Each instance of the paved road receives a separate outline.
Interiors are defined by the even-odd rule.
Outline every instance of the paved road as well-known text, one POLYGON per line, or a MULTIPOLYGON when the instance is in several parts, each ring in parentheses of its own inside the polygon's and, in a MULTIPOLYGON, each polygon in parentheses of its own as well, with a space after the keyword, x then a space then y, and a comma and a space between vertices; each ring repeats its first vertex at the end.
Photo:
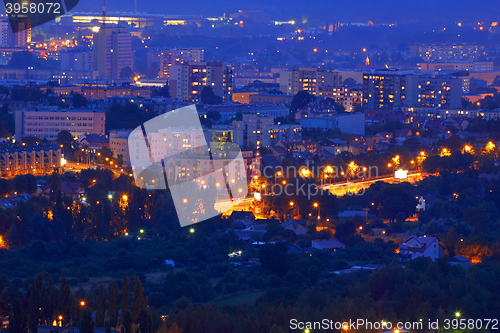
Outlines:
POLYGON ((338 196, 342 196, 349 193, 354 194, 362 194, 364 190, 368 188, 373 184, 379 181, 382 181, 387 183, 414 182, 422 179, 421 173, 416 172, 414 173, 409 173, 407 179, 404 180, 396 179, 392 176, 385 176, 377 177, 369 179, 355 180, 347 182, 325 185, 323 187, 324 190, 329 190, 334 194, 338 196))
MULTIPOLYGON (((348 193, 358 193, 358 194, 368 188, 377 181, 381 181, 389 183, 398 183, 403 181, 414 182, 422 179, 420 172, 408 173, 408 178, 405 180, 400 180, 388 175, 386 176, 375 177, 370 179, 363 179, 346 182, 324 185, 322 189, 331 191, 334 194, 338 196, 342 196, 348 193)), ((226 212, 226 214, 230 214, 233 210, 242 211, 249 211, 254 199, 253 197, 248 197, 238 202, 234 202, 230 200, 218 201, 215 205, 215 209, 220 212, 226 212)))

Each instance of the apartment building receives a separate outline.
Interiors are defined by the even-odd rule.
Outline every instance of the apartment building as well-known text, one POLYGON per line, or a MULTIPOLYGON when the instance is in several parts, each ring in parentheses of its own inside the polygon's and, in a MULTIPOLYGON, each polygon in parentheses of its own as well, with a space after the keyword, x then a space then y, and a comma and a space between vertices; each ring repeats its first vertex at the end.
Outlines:
POLYGON ((467 61, 472 61, 485 54, 485 46, 474 44, 458 44, 448 43, 446 44, 435 44, 415 45, 410 47, 410 57, 420 57, 427 62, 444 62, 467 61))
POLYGON ((425 107, 461 108, 462 84, 462 79, 448 75, 439 75, 435 76, 423 75, 418 76, 412 75, 407 77, 406 105, 420 106, 425 107))
POLYGON ((93 70, 98 72, 99 79, 107 81, 119 79, 120 71, 127 66, 133 69, 134 65, 132 47, 132 37, 130 33, 128 33, 126 28, 103 26, 93 36, 93 53, 92 57, 93 65, 93 70))
POLYGON ((15 110, 15 128, 16 140, 21 141, 22 138, 28 136, 34 136, 42 139, 55 140, 59 132, 65 130, 69 131, 75 139, 84 134, 94 134, 105 135, 105 112, 101 110, 87 109, 66 109, 58 110, 56 106, 52 109, 49 107, 43 107, 39 106, 37 110, 21 109, 15 110))
POLYGON ((262 146, 267 146, 271 145, 270 134, 271 129, 274 125, 274 119, 273 117, 250 114, 243 114, 243 118, 242 121, 233 121, 233 131, 234 135, 233 139, 235 143, 241 146, 248 146, 254 148, 258 148, 262 146))
POLYGON ((233 80, 232 67, 219 62, 189 62, 170 66, 169 77, 169 85, 172 97, 188 101, 199 102, 201 93, 205 86, 211 87, 216 95, 222 97, 224 102, 232 101, 232 82, 233 80))
POLYGON ((122 154, 124 163, 124 165, 131 166, 129 151, 128 138, 133 129, 117 129, 115 130, 109 130, 109 147, 115 157, 122 154))
POLYGON ((343 106, 347 112, 352 112, 356 105, 361 105, 363 100, 363 90, 362 86, 319 86, 318 89, 318 95, 325 98, 329 98, 333 99, 336 103, 343 106))
POLYGON ((280 73, 280 82, 279 80, 280 90, 285 94, 290 95, 294 95, 301 91, 306 91, 313 95, 318 95, 319 93, 318 87, 331 85, 332 86, 340 85, 342 81, 342 76, 336 71, 330 69, 311 67, 300 67, 289 70, 281 70, 280 73))
POLYGON ((369 109, 384 108, 391 109, 395 106, 402 105, 406 105, 406 89, 408 76, 412 75, 413 71, 385 70, 373 70, 372 72, 363 74, 363 105, 369 109))
POLYGON ((2 178, 9 178, 26 174, 32 174, 36 176, 40 176, 52 173, 54 169, 60 167, 63 155, 60 146, 56 144, 39 145, 31 146, 14 146, 4 147, 0 148, 0 174, 2 178))
POLYGON ((493 71, 494 67, 494 64, 491 60, 486 62, 444 62, 422 63, 417 64, 420 70, 427 71, 493 71))
POLYGON ((154 63, 157 63, 159 66, 159 76, 162 78, 170 78, 170 68, 175 65, 192 62, 205 62, 204 52, 204 48, 175 48, 160 49, 152 50, 148 51, 148 54, 146 62, 147 68, 152 68, 154 63))

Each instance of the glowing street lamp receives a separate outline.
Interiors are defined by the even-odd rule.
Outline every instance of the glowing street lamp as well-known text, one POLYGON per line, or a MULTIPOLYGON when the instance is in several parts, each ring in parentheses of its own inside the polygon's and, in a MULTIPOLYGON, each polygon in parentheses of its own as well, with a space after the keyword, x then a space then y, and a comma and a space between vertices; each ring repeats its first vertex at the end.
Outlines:
POLYGON ((196 231, 194 230, 196 229, 192 228, 188 231, 192 234, 196 231))
POLYGON ((300 171, 300 175, 304 178, 309 178, 311 174, 311 171, 306 168, 302 168, 300 171))
POLYGON ((82 307, 85 306, 85 301, 81 301, 80 304, 82 307))
POLYGON ((493 151, 496 147, 496 145, 491 141, 489 141, 486 146, 485 149, 486 152, 489 153, 493 151))
POLYGON ((355 174, 357 171, 359 167, 355 162, 350 162, 349 167, 349 178, 352 178, 355 174))
POLYGON ((460 312, 456 312, 455 315, 458 319, 461 315, 461 313, 460 312))
POLYGON ((442 148, 440 155, 442 157, 446 156, 450 156, 451 155, 451 151, 450 150, 446 148, 442 148))

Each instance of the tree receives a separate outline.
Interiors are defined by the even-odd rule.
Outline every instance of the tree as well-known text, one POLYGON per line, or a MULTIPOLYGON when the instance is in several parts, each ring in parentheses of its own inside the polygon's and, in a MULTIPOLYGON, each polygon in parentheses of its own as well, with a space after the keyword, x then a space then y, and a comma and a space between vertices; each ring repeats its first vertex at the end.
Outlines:
POLYGON ((306 91, 299 91, 293 98, 291 104, 290 110, 295 113, 297 110, 302 108, 306 106, 310 103, 314 101, 314 96, 310 94, 306 91))
POLYGON ((121 79, 130 79, 134 74, 133 70, 128 66, 124 66, 126 67, 121 68, 120 73, 119 75, 121 79))
POLYGON ((379 195, 377 196, 376 201, 380 202, 379 212, 382 218, 388 218, 393 223, 398 216, 398 215, 406 218, 415 212, 417 202, 414 196, 410 193, 406 184, 391 184, 383 187, 379 195))
POLYGON ((28 333, 28 322, 26 314, 25 314, 22 306, 22 302, 21 298, 15 298, 13 302, 12 307, 11 314, 9 318, 9 333, 28 333))
POLYGON ((65 276, 62 276, 61 280, 59 296, 58 298, 57 307, 59 314, 63 316, 63 322, 69 322, 71 315, 71 308, 73 301, 71 290, 69 285, 65 276))
POLYGON ((215 122, 219 121, 221 119, 221 115, 218 111, 212 110, 208 110, 206 114, 207 118, 211 119, 215 122))
POLYGON ((139 316, 138 321, 139 323, 140 333, 152 333, 152 319, 151 315, 149 315, 147 311, 143 309, 140 313, 139 316))
POLYGON ((112 327, 116 327, 118 318, 119 300, 119 288, 117 284, 113 281, 111 281, 108 286, 108 311, 107 313, 108 317, 108 321, 112 327))
POLYGON ((25 86, 15 85, 12 89, 12 91, 11 96, 13 100, 19 101, 26 101, 24 102, 33 101, 40 101, 44 96, 44 95, 40 90, 38 87, 30 86, 25 86))
POLYGON ((65 154, 65 156, 72 156, 73 154, 74 148, 73 143, 74 145, 74 140, 73 136, 70 132, 66 130, 63 130, 58 133, 56 141, 58 144, 62 145, 62 148, 65 154))
POLYGON ((106 309, 106 301, 104 289, 104 285, 101 283, 98 294, 97 299, 96 321, 96 323, 97 327, 102 327, 104 326, 104 322, 106 309))
POLYGON ((74 108, 87 107, 88 100, 81 94, 79 93, 74 93, 72 97, 72 105, 74 108))
POLYGON ((35 279, 32 279, 32 283, 29 290, 28 318, 28 323, 30 331, 34 332, 40 322, 42 314, 40 310, 43 304, 43 283, 44 277, 42 273, 39 273, 35 279))
POLYGON ((134 289, 134 302, 132 308, 132 316, 133 322, 137 322, 139 315, 142 310, 146 308, 147 304, 147 297, 145 298, 143 294, 144 292, 144 288, 142 287, 142 283, 139 277, 135 276, 133 277, 134 289))
POLYGON ((86 310, 83 314, 82 319, 80 326, 80 333, 94 333, 94 325, 95 327, 93 316, 92 318, 92 314, 90 311, 86 310))
POLYGON ((167 84, 158 89, 156 88, 152 90, 152 97, 157 97, 157 96, 166 98, 170 98, 170 90, 168 85, 167 84))
POLYGON ((200 99, 202 104, 206 104, 211 105, 220 104, 224 101, 223 100, 220 96, 215 95, 214 91, 213 90, 210 86, 204 86, 204 87, 200 95, 200 99))
POLYGON ((115 101, 114 102, 106 113, 105 125, 107 132, 111 129, 128 128, 135 128, 140 125, 149 120, 155 116, 152 112, 147 112, 143 109, 138 107, 138 105, 134 103, 127 102, 123 105, 115 101))
POLYGON ((133 332, 132 323, 132 315, 130 311, 126 311, 124 315, 123 323, 121 332, 126 333, 135 333, 133 332))
POLYGON ((270 333, 286 333, 286 331, 281 327, 275 324, 271 327, 270 333))
POLYGON ((123 316, 127 313, 129 309, 130 297, 130 279, 126 276, 123 281, 123 294, 121 306, 122 320, 122 322, 124 322, 124 318, 123 316))
MULTIPOLYGON (((9 114, 8 105, 9 104, 3 104, 1 108, 0 109, 0 137, 4 137, 4 138, 12 136, 13 133, 14 135, 15 129, 14 122, 14 118, 12 114, 9 114)), ((0 96, 5 94, 3 93, 1 88, 4 86, 0 86, 0 96)))
POLYGON ((459 238, 455 229, 454 226, 451 226, 448 232, 446 237, 446 241, 445 245, 447 250, 448 250, 450 257, 451 257, 455 256, 455 248, 459 241, 459 238))
POLYGON ((279 242, 275 244, 266 244, 261 247, 259 254, 259 259, 262 266, 263 267, 281 276, 285 275, 288 269, 288 262, 287 253, 288 249, 287 245, 283 242, 279 242))

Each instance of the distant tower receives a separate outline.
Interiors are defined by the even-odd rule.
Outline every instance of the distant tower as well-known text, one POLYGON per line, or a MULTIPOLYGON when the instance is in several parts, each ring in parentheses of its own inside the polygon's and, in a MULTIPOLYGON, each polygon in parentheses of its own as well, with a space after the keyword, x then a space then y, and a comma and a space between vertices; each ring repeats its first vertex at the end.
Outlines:
POLYGON ((368 56, 367 56, 365 60, 365 65, 368 65, 366 66, 370 65, 370 60, 368 56))
POLYGON ((103 0, 103 27, 105 27, 106 13, 106 9, 105 0, 103 0))

